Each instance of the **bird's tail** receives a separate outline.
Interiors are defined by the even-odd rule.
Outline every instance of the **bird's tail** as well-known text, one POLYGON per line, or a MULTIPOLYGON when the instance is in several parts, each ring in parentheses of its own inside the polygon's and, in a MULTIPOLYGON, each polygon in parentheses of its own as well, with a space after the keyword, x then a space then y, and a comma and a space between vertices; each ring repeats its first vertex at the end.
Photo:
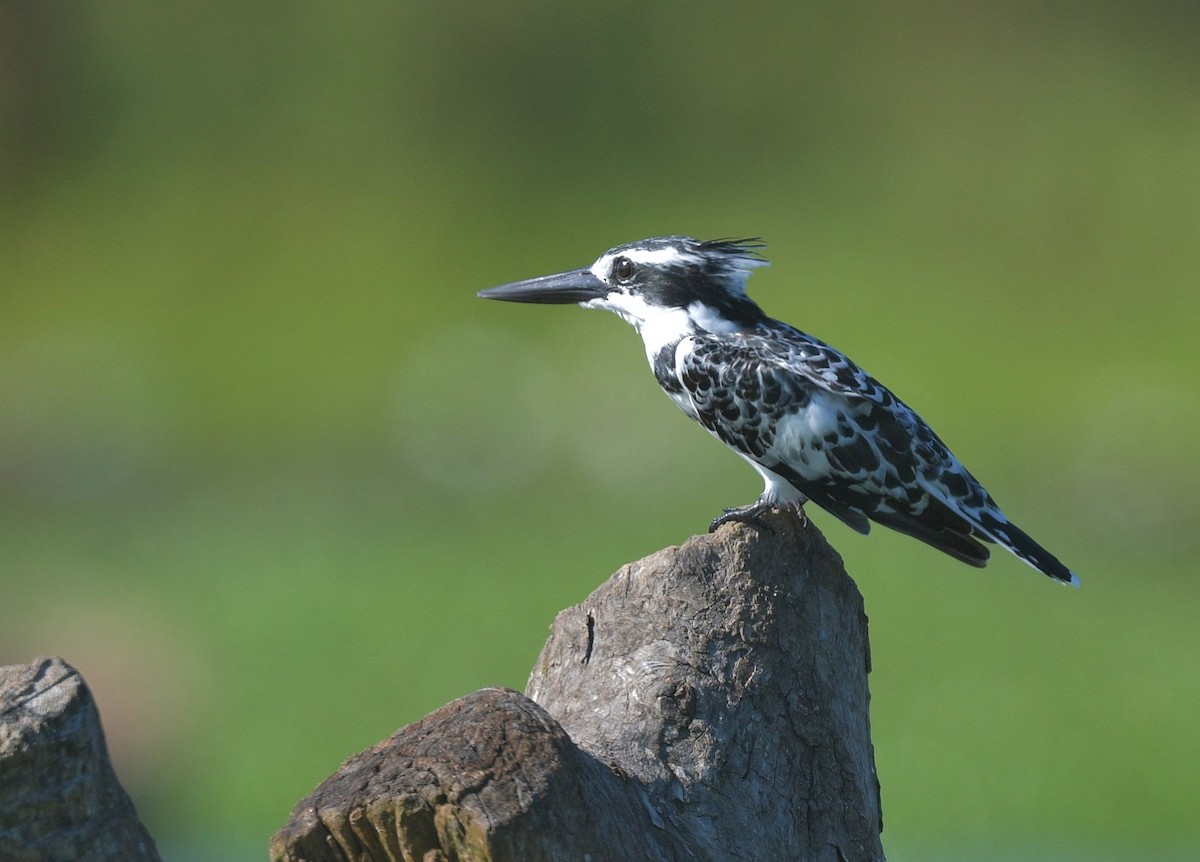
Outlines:
POLYGON ((1079 577, 1048 551, 1041 546, 1027 534, 1010 522, 999 520, 986 514, 981 520, 984 532, 1027 564, 1055 580, 1078 587, 1080 583, 1079 577))

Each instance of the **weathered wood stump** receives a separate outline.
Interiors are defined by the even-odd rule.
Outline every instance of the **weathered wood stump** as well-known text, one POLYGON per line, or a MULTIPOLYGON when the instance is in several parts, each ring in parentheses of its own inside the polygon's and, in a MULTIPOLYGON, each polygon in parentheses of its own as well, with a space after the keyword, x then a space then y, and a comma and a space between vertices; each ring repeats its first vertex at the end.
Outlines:
POLYGON ((457 700, 351 759, 300 803, 270 845, 275 862, 367 860, 417 862, 580 860, 882 860, 880 802, 869 732, 867 625, 860 594, 817 529, 784 515, 771 515, 764 530, 734 523, 624 567, 580 604, 559 614, 527 686, 527 697, 506 689, 487 689, 457 700))
POLYGON ((0 667, 0 860, 10 862, 159 862, 155 845, 111 768, 98 713, 90 692, 79 674, 59 658, 39 658, 29 664, 0 667))

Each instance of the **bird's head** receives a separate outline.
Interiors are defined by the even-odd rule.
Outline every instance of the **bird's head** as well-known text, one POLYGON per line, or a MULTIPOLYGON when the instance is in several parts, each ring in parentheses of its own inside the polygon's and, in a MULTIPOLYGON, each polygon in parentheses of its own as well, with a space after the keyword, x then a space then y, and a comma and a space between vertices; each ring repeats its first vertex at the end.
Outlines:
POLYGON ((701 241, 689 237, 673 236, 637 241, 608 250, 589 267, 522 281, 480 291, 480 297, 505 301, 556 304, 576 303, 587 308, 599 308, 612 311, 642 331, 644 325, 663 317, 682 318, 701 328, 748 326, 763 319, 762 313, 745 292, 745 283, 752 269, 768 264, 757 252, 764 246, 759 239, 724 239, 701 241))

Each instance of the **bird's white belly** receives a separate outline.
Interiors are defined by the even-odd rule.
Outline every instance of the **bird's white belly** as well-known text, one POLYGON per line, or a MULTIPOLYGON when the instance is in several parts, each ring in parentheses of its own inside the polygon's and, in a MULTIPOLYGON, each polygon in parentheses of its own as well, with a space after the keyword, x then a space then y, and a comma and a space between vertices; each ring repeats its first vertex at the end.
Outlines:
POLYGON ((749 463, 764 480, 764 490, 763 497, 772 503, 778 505, 807 502, 808 498, 785 479, 757 462, 746 454, 734 449, 734 451, 749 463))

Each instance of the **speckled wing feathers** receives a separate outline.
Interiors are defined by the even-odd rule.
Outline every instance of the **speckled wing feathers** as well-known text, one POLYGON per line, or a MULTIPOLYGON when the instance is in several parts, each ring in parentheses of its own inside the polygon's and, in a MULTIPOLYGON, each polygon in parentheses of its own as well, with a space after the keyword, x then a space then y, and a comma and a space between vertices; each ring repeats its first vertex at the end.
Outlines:
POLYGON ((868 518, 922 540, 965 562, 982 567, 990 554, 978 540, 993 541, 992 529, 1008 523, 992 499, 926 424, 889 391, 835 349, 795 329, 772 321, 769 331, 750 331, 717 337, 702 332, 691 337, 688 349, 678 351, 677 379, 690 398, 697 420, 724 442, 790 482, 803 494, 860 532, 869 530, 868 518))

